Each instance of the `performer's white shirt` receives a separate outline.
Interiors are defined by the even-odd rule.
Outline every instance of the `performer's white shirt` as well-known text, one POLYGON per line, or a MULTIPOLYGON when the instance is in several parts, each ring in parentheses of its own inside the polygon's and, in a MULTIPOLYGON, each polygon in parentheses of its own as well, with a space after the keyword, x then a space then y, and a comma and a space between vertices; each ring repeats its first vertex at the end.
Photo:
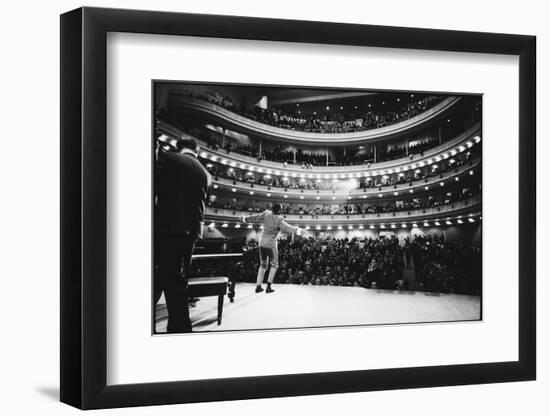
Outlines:
POLYGON ((263 213, 244 217, 246 222, 250 222, 259 221, 263 222, 263 230, 260 242, 260 246, 269 248, 277 246, 277 237, 279 232, 290 234, 295 233, 298 228, 289 224, 284 221, 282 216, 275 214, 270 210, 266 210, 263 213))

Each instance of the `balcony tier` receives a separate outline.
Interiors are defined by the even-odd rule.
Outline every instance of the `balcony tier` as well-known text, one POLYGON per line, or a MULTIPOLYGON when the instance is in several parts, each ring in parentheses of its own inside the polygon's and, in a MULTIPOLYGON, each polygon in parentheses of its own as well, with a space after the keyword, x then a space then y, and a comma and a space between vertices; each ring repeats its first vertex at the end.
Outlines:
MULTIPOLYGON (((335 174, 345 174, 353 176, 373 176, 413 169, 453 156, 453 152, 460 153, 468 148, 467 143, 476 143, 481 136, 481 124, 477 123, 462 134, 436 147, 426 150, 422 156, 415 155, 412 160, 407 157, 366 165, 330 166, 315 166, 310 169, 304 170, 301 165, 285 164, 251 157, 235 152, 227 152, 222 149, 215 150, 209 149, 207 143, 199 139, 195 138, 201 146, 201 157, 207 159, 220 162, 227 165, 262 173, 299 177, 303 175, 308 178, 314 178, 318 175, 335 174)), ((174 138, 185 137, 190 137, 190 135, 164 122, 159 122, 157 129, 162 133, 174 138)))
POLYGON ((277 140, 289 143, 300 144, 335 146, 366 144, 396 137, 417 128, 434 119, 441 116, 460 101, 461 97, 449 97, 422 113, 401 122, 378 128, 361 131, 344 133, 317 133, 281 128, 258 122, 235 113, 225 108, 204 100, 186 95, 172 93, 170 97, 171 106, 182 111, 196 112, 207 115, 212 118, 234 128, 240 132, 277 140))
POLYGON ((446 184, 450 181, 454 182, 456 177, 468 175, 470 170, 477 168, 481 163, 481 157, 475 157, 470 162, 455 169, 450 170, 437 175, 414 181, 410 184, 406 183, 387 186, 383 186, 381 191, 376 187, 369 188, 348 190, 344 189, 334 190, 312 190, 292 188, 286 188, 247 183, 224 178, 218 178, 214 180, 214 194, 220 190, 233 192, 244 197, 270 197, 288 200, 289 201, 303 201, 302 197, 307 200, 315 202, 317 197, 321 200, 330 201, 334 200, 339 201, 343 201, 349 199, 354 200, 369 197, 378 197, 380 193, 385 197, 393 197, 396 192, 401 196, 405 193, 420 191, 425 191, 425 186, 432 190, 436 190, 441 188, 440 183, 446 184))
MULTIPOLYGON (((458 219, 465 223, 469 223, 468 217, 478 221, 481 214, 482 197, 478 195, 459 201, 435 207, 422 209, 370 214, 328 215, 282 215, 289 223, 300 226, 307 225, 339 226, 337 225, 383 224, 391 228, 391 224, 396 224, 399 228, 404 223, 410 226, 415 223, 429 222, 431 226, 436 226, 433 222, 438 221, 442 225, 446 225, 446 220, 456 224, 458 219)), ((208 207, 206 211, 205 224, 212 222, 220 222, 234 225, 239 224, 244 227, 240 218, 252 214, 246 211, 238 211, 212 208, 208 207)))

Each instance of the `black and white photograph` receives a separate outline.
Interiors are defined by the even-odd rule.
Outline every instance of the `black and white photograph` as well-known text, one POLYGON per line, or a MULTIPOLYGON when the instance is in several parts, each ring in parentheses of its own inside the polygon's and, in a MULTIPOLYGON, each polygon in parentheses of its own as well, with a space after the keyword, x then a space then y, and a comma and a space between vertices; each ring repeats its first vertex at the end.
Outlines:
POLYGON ((473 321, 482 320, 482 126, 483 96, 478 94, 257 85, 153 80, 151 157, 154 171, 151 203, 153 208, 152 330, 153 334, 264 330, 473 321))

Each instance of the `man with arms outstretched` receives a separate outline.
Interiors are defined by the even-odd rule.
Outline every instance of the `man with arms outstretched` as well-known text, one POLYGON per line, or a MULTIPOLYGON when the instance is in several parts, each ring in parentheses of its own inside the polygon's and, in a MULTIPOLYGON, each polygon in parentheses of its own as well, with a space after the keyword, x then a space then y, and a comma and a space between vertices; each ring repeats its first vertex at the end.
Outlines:
POLYGON ((281 204, 275 203, 271 210, 267 210, 260 214, 242 217, 244 222, 262 222, 263 226, 263 232, 260 241, 259 249, 260 255, 260 266, 258 270, 256 292, 258 293, 263 291, 262 285, 269 261, 270 267, 266 293, 273 293, 272 285, 278 266, 278 258, 277 237, 280 232, 292 235, 295 233, 301 235, 301 229, 285 222, 280 214, 281 204))

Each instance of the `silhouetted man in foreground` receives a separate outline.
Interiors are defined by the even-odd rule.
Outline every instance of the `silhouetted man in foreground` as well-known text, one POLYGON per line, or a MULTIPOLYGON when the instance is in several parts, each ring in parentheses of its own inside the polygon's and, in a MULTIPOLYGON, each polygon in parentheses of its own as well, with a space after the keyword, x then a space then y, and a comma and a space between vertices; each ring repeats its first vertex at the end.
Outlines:
POLYGON ((161 151, 158 156, 155 182, 156 196, 154 234, 154 260, 155 264, 154 285, 155 306, 164 291, 168 313, 167 332, 172 333, 192 332, 189 314, 187 288, 191 262, 195 241, 201 234, 206 200, 208 196, 211 183, 211 176, 197 158, 199 148, 195 139, 183 139, 176 142, 174 151, 161 151))

